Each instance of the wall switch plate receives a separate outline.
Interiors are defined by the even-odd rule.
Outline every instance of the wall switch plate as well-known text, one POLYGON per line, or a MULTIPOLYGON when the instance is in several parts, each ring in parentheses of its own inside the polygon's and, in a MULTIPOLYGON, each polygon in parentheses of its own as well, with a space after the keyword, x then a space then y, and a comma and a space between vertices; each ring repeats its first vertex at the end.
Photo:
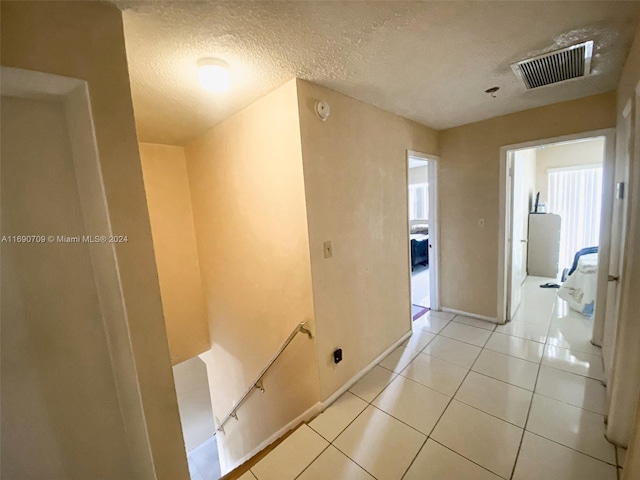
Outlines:
POLYGON ((340 347, 333 352, 334 363, 336 364, 342 361, 342 350, 340 347))
POLYGON ((479 218, 478 221, 478 227, 480 228, 484 228, 485 224, 485 219, 483 218, 479 218))
POLYGON ((330 258, 333 256, 333 252, 332 243, 331 241, 326 241, 323 243, 324 257, 325 258, 330 258))

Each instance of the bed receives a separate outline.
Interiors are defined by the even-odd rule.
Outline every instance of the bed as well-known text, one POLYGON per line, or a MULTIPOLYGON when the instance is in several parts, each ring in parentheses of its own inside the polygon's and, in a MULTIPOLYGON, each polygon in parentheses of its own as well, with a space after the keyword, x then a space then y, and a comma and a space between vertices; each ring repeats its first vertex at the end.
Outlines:
POLYGON ((570 274, 560 288, 557 293, 560 298, 568 302, 569 306, 573 309, 592 318, 597 288, 598 260, 598 253, 591 253, 582 255, 577 259, 575 271, 570 274))
POLYGON ((428 245, 429 243, 428 224, 417 224, 411 226, 410 232, 411 254, 411 266, 412 271, 416 265, 428 265, 428 245))

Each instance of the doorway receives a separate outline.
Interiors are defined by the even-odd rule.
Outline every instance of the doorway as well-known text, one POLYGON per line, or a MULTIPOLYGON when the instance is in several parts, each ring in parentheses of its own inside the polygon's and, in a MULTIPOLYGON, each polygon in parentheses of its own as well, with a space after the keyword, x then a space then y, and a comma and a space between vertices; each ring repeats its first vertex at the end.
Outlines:
POLYGON ((214 418, 211 401, 211 394, 206 364, 200 357, 196 356, 173 366, 174 379, 185 447, 190 475, 192 480, 218 480, 221 476, 221 471, 214 418))
POLYGON ((439 310, 438 285, 438 246, 437 237, 438 227, 437 216, 438 212, 437 197, 437 157, 410 151, 407 157, 408 220, 411 294, 412 320, 416 320, 430 310, 439 310))
POLYGON ((602 259, 598 253, 601 237, 603 174, 606 146, 606 135, 599 135, 534 142, 519 148, 507 148, 505 154, 505 205, 504 212, 505 238, 504 302, 501 310, 504 322, 517 318, 522 298, 522 285, 528 276, 539 277, 536 282, 558 292, 558 296, 567 301, 568 307, 582 316, 593 319, 598 291, 598 264, 602 259))

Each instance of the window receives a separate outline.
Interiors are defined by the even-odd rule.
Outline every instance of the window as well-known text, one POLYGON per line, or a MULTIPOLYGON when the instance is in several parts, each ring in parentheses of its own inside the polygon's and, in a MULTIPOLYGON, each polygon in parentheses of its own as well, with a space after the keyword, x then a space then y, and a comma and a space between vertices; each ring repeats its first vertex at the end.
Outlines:
POLYGON ((602 166, 594 165, 548 170, 549 212, 561 215, 560 256, 559 262, 560 270, 571 266, 575 253, 579 250, 586 247, 598 246, 599 240, 602 182, 602 166))
POLYGON ((428 219, 429 210, 428 207, 428 183, 409 184, 409 220, 428 219))

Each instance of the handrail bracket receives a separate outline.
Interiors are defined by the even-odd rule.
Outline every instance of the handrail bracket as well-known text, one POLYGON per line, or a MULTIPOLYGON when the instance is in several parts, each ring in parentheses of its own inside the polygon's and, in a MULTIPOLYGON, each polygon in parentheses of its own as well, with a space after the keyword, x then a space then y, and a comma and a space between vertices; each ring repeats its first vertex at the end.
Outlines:
POLYGON ((303 333, 308 335, 310 339, 313 339, 313 336, 311 331, 303 326, 307 323, 306 322, 302 322, 299 327, 299 332, 303 333))
POLYGON ((242 405, 248 396, 254 389, 258 389, 264 393, 265 391, 263 382, 263 378, 268 370, 278 358, 293 339, 297 333, 303 333, 309 336, 310 339, 313 339, 313 335, 311 331, 305 327, 306 321, 303 321, 291 332, 289 336, 269 362, 262 370, 255 381, 247 389, 242 396, 239 401, 235 403, 233 409, 218 424, 217 430, 224 433, 224 426, 228 420, 232 417, 238 420, 237 413, 238 408, 242 405))

